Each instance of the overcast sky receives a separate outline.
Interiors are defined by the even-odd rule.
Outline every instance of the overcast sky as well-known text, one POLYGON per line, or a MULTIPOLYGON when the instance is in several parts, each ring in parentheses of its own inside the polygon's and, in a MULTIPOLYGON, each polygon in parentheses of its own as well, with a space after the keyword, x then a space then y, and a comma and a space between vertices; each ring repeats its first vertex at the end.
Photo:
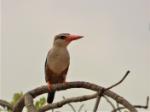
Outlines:
MULTIPOLYGON (((2 67, 0 87, 1 87, 1 98, 8 100, 12 98, 13 93, 22 91, 26 92, 29 90, 45 84, 44 73, 44 64, 47 53, 53 42, 54 35, 64 32, 83 35, 86 37, 82 39, 71 43, 68 48, 71 56, 71 63, 67 78, 68 81, 87 81, 107 87, 112 84, 121 79, 127 70, 131 70, 131 73, 128 77, 122 84, 115 88, 113 90, 134 104, 144 104, 145 102, 146 96, 150 95, 150 87, 149 89, 150 81, 150 0, 3 0, 2 7, 2 67)), ((60 100, 64 94, 67 98, 67 96, 83 94, 87 94, 90 92, 78 91, 77 89, 76 94, 72 92, 61 94, 60 92, 56 97, 56 101, 60 100)), ((85 107, 89 110, 93 105, 85 107)))

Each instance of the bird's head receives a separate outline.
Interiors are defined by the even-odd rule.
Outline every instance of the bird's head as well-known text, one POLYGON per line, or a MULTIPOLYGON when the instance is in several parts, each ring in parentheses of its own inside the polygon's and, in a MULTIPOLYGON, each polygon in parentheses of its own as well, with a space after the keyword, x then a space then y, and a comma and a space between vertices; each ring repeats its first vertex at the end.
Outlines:
POLYGON ((74 35, 67 33, 62 33, 57 35, 56 35, 54 39, 54 45, 56 46, 67 47, 68 44, 73 41, 84 37, 79 35, 74 35))

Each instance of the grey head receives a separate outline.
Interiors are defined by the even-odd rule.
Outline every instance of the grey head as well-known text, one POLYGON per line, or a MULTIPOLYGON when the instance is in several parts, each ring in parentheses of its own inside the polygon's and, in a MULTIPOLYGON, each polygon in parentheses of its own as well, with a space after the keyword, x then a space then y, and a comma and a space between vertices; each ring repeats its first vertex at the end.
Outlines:
POLYGON ((56 35, 54 39, 54 44, 52 45, 62 47, 67 47, 68 44, 74 40, 76 40, 81 38, 84 36, 77 35, 73 35, 69 33, 61 33, 57 35, 56 35))
POLYGON ((57 35, 56 35, 54 39, 55 40, 60 39, 64 40, 63 39, 67 38, 67 36, 71 35, 68 33, 61 33, 57 35))

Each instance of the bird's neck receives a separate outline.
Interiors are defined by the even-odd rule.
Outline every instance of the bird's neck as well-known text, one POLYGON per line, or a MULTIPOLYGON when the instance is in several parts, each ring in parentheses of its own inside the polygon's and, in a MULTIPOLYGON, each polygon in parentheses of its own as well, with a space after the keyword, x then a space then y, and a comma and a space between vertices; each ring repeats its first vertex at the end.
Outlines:
POLYGON ((53 47, 60 48, 67 48, 67 47, 69 43, 65 42, 57 41, 55 42, 54 40, 53 47))
POLYGON ((67 51, 68 53, 68 50, 66 46, 54 45, 53 46, 51 50, 54 52, 58 53, 62 52, 66 52, 67 51))

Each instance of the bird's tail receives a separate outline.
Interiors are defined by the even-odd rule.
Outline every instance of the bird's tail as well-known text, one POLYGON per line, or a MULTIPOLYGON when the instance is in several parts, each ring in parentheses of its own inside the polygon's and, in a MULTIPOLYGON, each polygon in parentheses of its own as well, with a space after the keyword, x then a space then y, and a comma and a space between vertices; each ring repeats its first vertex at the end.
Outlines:
POLYGON ((47 99, 47 103, 52 103, 54 99, 55 93, 56 92, 49 92, 48 95, 47 99))

